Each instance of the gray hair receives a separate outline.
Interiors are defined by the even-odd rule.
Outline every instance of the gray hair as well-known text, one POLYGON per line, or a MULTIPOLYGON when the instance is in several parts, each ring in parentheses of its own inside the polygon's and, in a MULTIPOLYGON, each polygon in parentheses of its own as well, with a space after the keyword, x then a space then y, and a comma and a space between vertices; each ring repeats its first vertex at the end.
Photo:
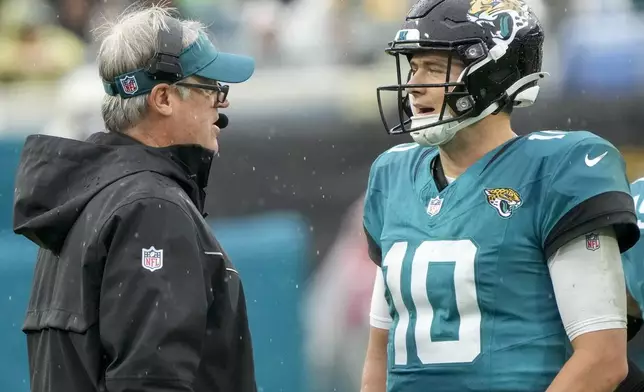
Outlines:
MULTIPOLYGON (((164 18, 171 17, 179 21, 183 31, 183 44, 184 48, 196 41, 200 33, 206 33, 206 27, 198 21, 180 20, 172 15, 173 9, 155 5, 144 8, 129 8, 113 23, 107 23, 96 30, 97 36, 102 39, 97 58, 100 77, 104 80, 112 80, 119 75, 144 67, 155 53, 157 45, 157 36, 160 29, 169 30, 164 18)), ((147 94, 125 99, 119 96, 111 96, 106 94, 103 100, 101 110, 106 129, 113 132, 124 132, 139 123, 147 113, 147 94)), ((177 86, 183 100, 190 94, 187 88, 177 86)))

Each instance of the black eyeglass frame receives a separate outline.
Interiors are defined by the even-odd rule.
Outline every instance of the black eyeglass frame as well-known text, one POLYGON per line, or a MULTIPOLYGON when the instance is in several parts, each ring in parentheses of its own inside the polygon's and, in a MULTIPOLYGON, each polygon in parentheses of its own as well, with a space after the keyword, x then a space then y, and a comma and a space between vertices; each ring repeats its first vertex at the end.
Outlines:
POLYGON ((216 85, 195 83, 181 82, 176 82, 175 85, 180 86, 192 88, 197 88, 212 91, 218 92, 216 100, 220 103, 224 103, 226 100, 229 92, 230 86, 228 85, 222 85, 218 81, 216 85))

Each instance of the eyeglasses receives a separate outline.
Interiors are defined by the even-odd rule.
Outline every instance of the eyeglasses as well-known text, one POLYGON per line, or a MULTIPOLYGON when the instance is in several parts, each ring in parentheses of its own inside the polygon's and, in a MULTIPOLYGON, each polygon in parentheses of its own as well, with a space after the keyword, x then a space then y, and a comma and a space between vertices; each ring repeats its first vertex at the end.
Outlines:
POLYGON ((174 84, 176 85, 191 88, 196 88, 208 91, 210 95, 216 95, 216 99, 218 103, 223 103, 226 101, 229 91, 229 85, 223 85, 218 82, 214 85, 210 84, 190 83, 184 82, 178 82, 174 84))

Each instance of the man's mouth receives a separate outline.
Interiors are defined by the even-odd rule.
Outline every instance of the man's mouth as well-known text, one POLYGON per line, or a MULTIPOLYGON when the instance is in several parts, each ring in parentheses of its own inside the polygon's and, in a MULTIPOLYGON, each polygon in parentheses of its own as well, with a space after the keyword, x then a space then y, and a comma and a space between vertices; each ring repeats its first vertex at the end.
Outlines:
POLYGON ((425 116, 430 115, 435 113, 435 109, 432 107, 422 107, 416 106, 415 109, 415 115, 418 116, 425 116))

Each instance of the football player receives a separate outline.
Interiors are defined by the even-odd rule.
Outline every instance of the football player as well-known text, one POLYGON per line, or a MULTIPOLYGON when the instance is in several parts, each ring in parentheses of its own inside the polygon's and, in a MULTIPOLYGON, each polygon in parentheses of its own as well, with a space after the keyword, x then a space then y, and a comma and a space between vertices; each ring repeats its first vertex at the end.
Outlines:
MULTIPOLYGON (((644 241, 639 241, 636 245, 623 255, 623 266, 628 290, 631 295, 629 299, 629 315, 641 318, 642 312, 641 310, 644 306, 644 241)), ((637 212, 638 224, 644 230, 644 178, 640 178, 631 183, 631 191, 637 212)), ((632 335, 638 331, 629 331, 632 335)))
POLYGON ((627 375, 626 289, 620 254, 637 243, 639 232, 622 156, 611 143, 589 132, 541 131, 518 137, 511 127, 510 115, 513 109, 531 105, 539 93, 538 81, 548 75, 541 70, 544 33, 534 13, 521 0, 421 0, 413 6, 386 52, 396 60, 397 84, 378 88, 378 100, 384 125, 391 134, 410 133, 414 142, 397 146, 381 154, 372 165, 365 199, 364 220, 372 260, 378 265, 371 306, 371 332, 363 373, 362 392, 481 391, 613 391, 627 375), (396 125, 389 127, 381 99, 387 92, 396 96, 398 109, 396 125))
MULTIPOLYGON (((639 331, 643 323, 641 309, 644 308, 644 241, 640 240, 637 244, 623 254, 622 258, 625 277, 628 290, 627 304, 628 330, 628 340, 633 339, 639 331)), ((644 375, 637 367, 634 361, 629 361, 629 373, 627 378, 617 390, 617 392, 627 392, 644 391, 644 375)), ((631 190, 638 219, 637 223, 640 228, 640 233, 644 226, 643 220, 644 210, 644 178, 639 178, 631 184, 631 190)), ((642 353, 635 353, 636 362, 642 363, 642 353)))

